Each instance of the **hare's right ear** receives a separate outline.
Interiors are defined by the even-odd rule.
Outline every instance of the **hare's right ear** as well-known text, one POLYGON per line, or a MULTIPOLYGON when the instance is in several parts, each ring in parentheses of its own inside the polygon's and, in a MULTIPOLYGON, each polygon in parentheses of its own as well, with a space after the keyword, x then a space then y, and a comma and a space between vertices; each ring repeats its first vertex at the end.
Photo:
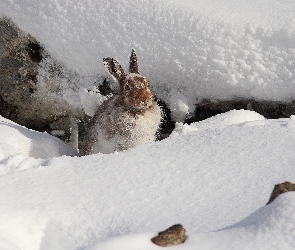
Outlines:
POLYGON ((134 73, 139 74, 138 63, 137 55, 136 54, 134 50, 135 49, 132 49, 130 59, 129 67, 129 71, 130 73, 134 73))
POLYGON ((106 58, 103 58, 103 61, 106 68, 112 76, 114 76, 118 81, 120 83, 124 80, 125 76, 124 70, 123 69, 119 62, 112 58, 108 58, 110 57, 106 58))

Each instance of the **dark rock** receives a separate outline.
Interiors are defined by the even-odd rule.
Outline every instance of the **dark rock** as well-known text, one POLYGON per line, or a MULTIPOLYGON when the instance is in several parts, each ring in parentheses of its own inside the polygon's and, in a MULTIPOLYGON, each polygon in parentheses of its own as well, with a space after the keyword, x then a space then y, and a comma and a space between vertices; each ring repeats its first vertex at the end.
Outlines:
POLYGON ((51 129, 62 130, 67 127, 69 117, 78 116, 77 118, 83 117, 84 112, 73 112, 73 109, 63 97, 63 82, 71 83, 68 75, 62 75, 64 70, 61 65, 54 61, 39 42, 32 36, 19 29, 10 19, 4 18, 0 18, 0 107, 1 105, 0 115, 12 120, 28 128, 40 131, 47 131, 51 129))
POLYGON ((152 242, 157 245, 163 247, 171 246, 176 245, 180 245, 178 244, 184 243, 187 238, 186 234, 185 236, 186 231, 181 224, 177 224, 170 227, 164 231, 159 233, 158 236, 155 237, 151 239, 152 242))
POLYGON ((110 83, 108 82, 106 78, 105 78, 102 83, 103 84, 98 85, 98 89, 101 95, 106 96, 113 94, 117 94, 116 91, 115 91, 110 87, 110 83))
POLYGON ((236 109, 236 110, 243 109, 248 110, 252 110, 262 115, 268 119, 289 118, 290 116, 295 114, 295 101, 283 103, 285 102, 268 101, 256 100, 239 99, 237 100, 229 100, 223 101, 213 102, 209 100, 204 100, 196 105, 196 109, 194 114, 191 118, 186 121, 186 123, 190 123, 194 122, 201 121, 210 117, 236 109))
POLYGON ((286 182, 279 184, 275 185, 274 189, 273 190, 269 200, 267 204, 269 204, 275 200, 278 196, 284 193, 292 191, 295 191, 295 184, 293 184, 287 181, 288 182, 286 182))
POLYGON ((162 114, 162 118, 161 122, 157 135, 157 140, 162 140, 166 138, 171 134, 175 127, 175 123, 176 122, 172 121, 171 114, 171 112, 169 108, 167 106, 165 102, 160 99, 156 98, 156 103, 157 101, 158 106, 160 106, 162 114))
POLYGON ((32 61, 37 63, 41 62, 41 61, 43 57, 42 55, 43 49, 38 42, 34 42, 33 41, 29 42, 27 46, 27 50, 28 54, 32 61))

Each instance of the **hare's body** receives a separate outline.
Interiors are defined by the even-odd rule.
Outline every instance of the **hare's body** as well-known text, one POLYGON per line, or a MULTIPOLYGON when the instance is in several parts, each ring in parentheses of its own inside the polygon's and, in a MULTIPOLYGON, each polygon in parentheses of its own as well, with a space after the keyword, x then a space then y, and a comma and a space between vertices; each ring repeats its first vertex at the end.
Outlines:
POLYGON ((161 120, 161 111, 159 107, 155 102, 149 89, 147 80, 138 73, 137 58, 134 51, 132 51, 130 62, 130 74, 126 75, 118 62, 111 58, 105 58, 104 61, 106 66, 109 71, 119 82, 119 95, 114 96, 107 100, 99 107, 94 116, 87 133, 84 154, 103 153, 110 153, 125 150, 131 147, 150 142, 155 140, 155 136, 161 120))
POLYGON ((154 141, 156 132, 161 118, 161 110, 157 105, 153 105, 143 113, 134 114, 124 110, 117 97, 114 97, 104 102, 100 108, 97 111, 90 128, 89 135, 90 142, 86 150, 91 154, 100 152, 103 153, 111 153, 117 151, 121 151, 142 144, 154 141))

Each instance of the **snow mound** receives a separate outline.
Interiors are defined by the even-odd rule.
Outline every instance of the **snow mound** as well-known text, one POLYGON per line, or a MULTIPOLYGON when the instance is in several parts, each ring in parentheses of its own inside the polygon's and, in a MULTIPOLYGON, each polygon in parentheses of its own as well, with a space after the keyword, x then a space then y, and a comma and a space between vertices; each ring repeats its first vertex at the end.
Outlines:
POLYGON ((293 208, 295 204, 295 193, 291 192, 280 196, 271 204, 261 208, 240 222, 230 228, 206 234, 196 235, 192 238, 191 245, 199 248, 199 245, 203 250, 212 249, 247 249, 251 250, 268 249, 294 249, 295 245, 294 241, 295 233, 295 220, 293 208))
MULTIPOLYGON (((228 228, 214 232, 196 234, 192 235, 188 234, 188 238, 184 244, 174 248, 177 249, 193 250, 198 249, 206 250, 217 249, 221 250, 236 249, 252 250, 271 249, 295 249, 295 244, 294 240, 295 234, 295 217, 293 209, 295 205, 295 192, 281 195, 271 204, 261 208, 240 222, 228 228)), ((100 243, 95 246, 85 249, 94 250, 111 250, 116 249, 119 245, 121 250, 138 250, 136 249, 146 250, 159 249, 157 246, 152 244, 150 239, 156 235, 156 233, 151 234, 132 235, 116 237, 100 243)))
POLYGON ((39 158, 45 159, 64 155, 75 156, 78 154, 75 151, 60 140, 46 133, 42 133, 30 130, 11 121, 0 116, 0 157, 2 165, 5 158, 5 164, 10 164, 14 165, 25 159, 28 159, 28 157, 39 158))
MULTIPOLYGON (((120 250, 139 250, 137 249, 144 250, 159 250, 159 246, 157 246, 151 242, 151 238, 152 238, 157 234, 153 234, 152 233, 148 234, 144 234, 132 235, 117 237, 112 238, 96 245, 85 249, 88 250, 101 250, 99 249, 108 250, 113 250, 117 249, 118 246, 120 246, 120 250)), ((186 246, 187 248, 187 243, 186 246)))
MULTIPOLYGON (((0 203, 0 219, 1 225, 0 234, 2 245, 10 242, 20 249, 79 249, 98 245, 98 249, 107 249, 108 244, 121 249, 135 249, 132 242, 128 242, 123 236, 134 238, 143 249, 149 249, 150 243, 148 237, 174 224, 181 223, 187 230, 187 235, 198 235, 188 239, 187 243, 195 245, 195 241, 203 239, 204 243, 211 241, 201 233, 217 230, 238 222, 266 204, 272 188, 277 183, 295 179, 294 166, 293 168, 295 145, 295 126, 294 119, 246 122, 209 130, 201 130, 166 139, 162 141, 144 145, 118 153, 106 155, 98 154, 82 157, 58 157, 46 160, 27 158, 28 166, 24 171, 15 171, 9 168, 0 178, 0 200, 5 199, 5 203, 0 203), (99 248, 101 243, 104 248, 99 248)), ((18 138, 18 134, 14 133, 10 138, 9 143, 18 138)), ((254 237, 250 232, 246 234, 250 240, 254 237)), ((215 232, 225 238, 230 236, 222 236, 222 232, 215 232)), ((239 230, 233 228, 232 235, 239 230)), ((264 237, 270 237, 267 230, 264 237)), ((2 161, 5 167, 9 164, 2 161)), ((33 139, 37 135, 31 134, 33 139)), ((276 205, 269 205, 270 209, 276 205)))
MULTIPOLYGON (((266 119, 261 115, 254 111, 246 110, 231 110, 231 111, 221 114, 214 116, 203 121, 190 124, 191 125, 180 123, 176 123, 176 127, 174 131, 172 132, 171 136, 177 136, 181 134, 185 134, 191 132, 199 130, 207 130, 222 129, 228 126, 238 124, 246 125, 245 124, 249 125, 250 123, 248 122, 257 121, 265 121, 266 119)), ((256 124, 257 126, 257 122, 252 125, 256 124)))

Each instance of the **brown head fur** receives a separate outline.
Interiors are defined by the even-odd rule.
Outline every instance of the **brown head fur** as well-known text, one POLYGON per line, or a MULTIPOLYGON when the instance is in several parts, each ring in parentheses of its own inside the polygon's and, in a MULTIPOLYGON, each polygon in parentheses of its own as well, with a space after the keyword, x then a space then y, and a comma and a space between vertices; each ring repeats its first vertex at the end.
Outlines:
POLYGON ((103 60, 106 67, 110 74, 115 77, 119 84, 119 98, 123 104, 124 103, 126 108, 132 111, 137 112, 142 112, 148 108, 153 105, 153 97, 151 92, 148 86, 148 82, 144 77, 140 75, 138 67, 138 62, 136 54, 134 50, 132 50, 130 58, 129 69, 129 73, 127 76, 119 62, 112 58, 104 58, 103 60))
POLYGON ((127 108, 136 111, 141 111, 146 109, 153 105, 153 97, 151 92, 149 88, 148 89, 148 84, 147 80, 143 77, 139 75, 135 74, 130 74, 129 76, 128 74, 126 81, 124 85, 124 92, 122 95, 123 101, 127 108))

